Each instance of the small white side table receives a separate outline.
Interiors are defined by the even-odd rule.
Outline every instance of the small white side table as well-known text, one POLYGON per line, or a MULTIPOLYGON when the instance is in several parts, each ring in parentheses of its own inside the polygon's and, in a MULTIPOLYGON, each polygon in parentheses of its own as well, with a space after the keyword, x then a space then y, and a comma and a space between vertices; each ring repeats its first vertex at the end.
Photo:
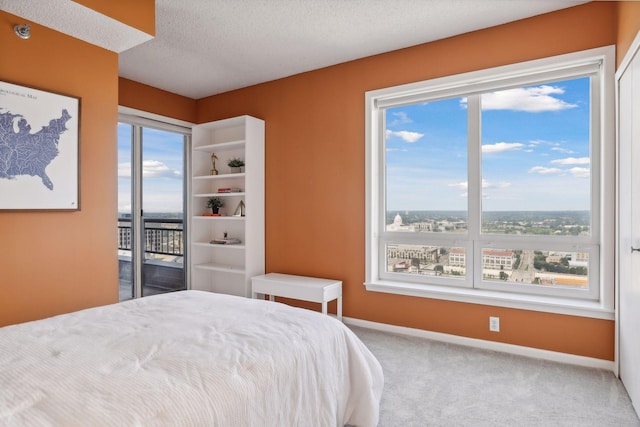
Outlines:
POLYGON ((337 280, 325 279, 276 273, 270 273, 268 274, 252 277, 251 281, 252 285, 252 295, 254 299, 258 298, 258 294, 268 294, 271 301, 277 296, 314 302, 322 303, 322 313, 327 315, 327 303, 337 298, 337 316, 338 320, 342 321, 342 282, 337 280))

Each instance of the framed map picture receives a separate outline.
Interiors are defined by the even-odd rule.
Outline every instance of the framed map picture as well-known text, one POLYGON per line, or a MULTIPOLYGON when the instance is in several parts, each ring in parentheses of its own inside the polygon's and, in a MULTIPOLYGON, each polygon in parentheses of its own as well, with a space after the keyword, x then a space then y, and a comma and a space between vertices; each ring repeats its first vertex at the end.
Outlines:
POLYGON ((79 127, 80 99, 0 81, 0 210, 79 210, 79 127))

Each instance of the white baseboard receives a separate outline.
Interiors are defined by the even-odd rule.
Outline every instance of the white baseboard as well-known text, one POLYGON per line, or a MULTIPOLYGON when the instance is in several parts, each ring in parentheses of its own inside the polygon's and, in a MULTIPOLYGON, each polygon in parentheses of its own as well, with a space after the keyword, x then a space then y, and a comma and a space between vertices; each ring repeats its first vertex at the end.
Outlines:
POLYGON ((449 343, 478 348, 512 354, 557 362, 587 367, 607 370, 615 372, 615 363, 612 361, 551 351, 516 345, 484 340, 453 335, 412 328, 374 322, 353 318, 343 317, 344 324, 387 332, 424 338, 449 343))

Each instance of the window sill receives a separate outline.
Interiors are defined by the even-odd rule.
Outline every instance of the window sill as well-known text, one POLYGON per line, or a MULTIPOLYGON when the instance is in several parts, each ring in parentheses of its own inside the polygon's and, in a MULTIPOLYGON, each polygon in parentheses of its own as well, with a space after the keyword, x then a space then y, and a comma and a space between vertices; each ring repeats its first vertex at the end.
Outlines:
POLYGON ((615 320, 614 310, 606 307, 601 302, 568 299, 553 297, 509 293, 486 290, 455 288, 433 285, 416 284, 378 280, 364 283, 368 291, 381 292, 452 301, 495 306, 560 314, 609 320, 615 320))

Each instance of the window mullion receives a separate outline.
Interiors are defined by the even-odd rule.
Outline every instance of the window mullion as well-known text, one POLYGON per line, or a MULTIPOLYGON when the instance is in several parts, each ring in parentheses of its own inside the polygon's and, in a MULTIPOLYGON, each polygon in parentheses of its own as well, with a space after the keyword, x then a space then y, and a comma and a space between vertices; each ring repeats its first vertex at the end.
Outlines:
POLYGON ((472 251, 467 257, 467 278, 473 278, 473 284, 478 283, 481 276, 481 261, 480 248, 478 243, 481 227, 481 200, 482 196, 481 155, 481 95, 470 95, 467 102, 468 126, 467 132, 468 138, 468 174, 467 178, 468 186, 468 221, 469 243, 468 250, 472 251))
POLYGON ((131 171, 133 184, 132 187, 132 231, 138 237, 132 242, 133 250, 133 262, 132 267, 134 271, 134 281, 135 285, 134 292, 134 298, 138 298, 142 296, 143 271, 141 267, 144 260, 145 250, 144 226, 142 209, 143 205, 142 194, 143 173, 141 165, 142 165, 142 126, 135 124, 132 127, 133 131, 132 140, 132 166, 131 171))

